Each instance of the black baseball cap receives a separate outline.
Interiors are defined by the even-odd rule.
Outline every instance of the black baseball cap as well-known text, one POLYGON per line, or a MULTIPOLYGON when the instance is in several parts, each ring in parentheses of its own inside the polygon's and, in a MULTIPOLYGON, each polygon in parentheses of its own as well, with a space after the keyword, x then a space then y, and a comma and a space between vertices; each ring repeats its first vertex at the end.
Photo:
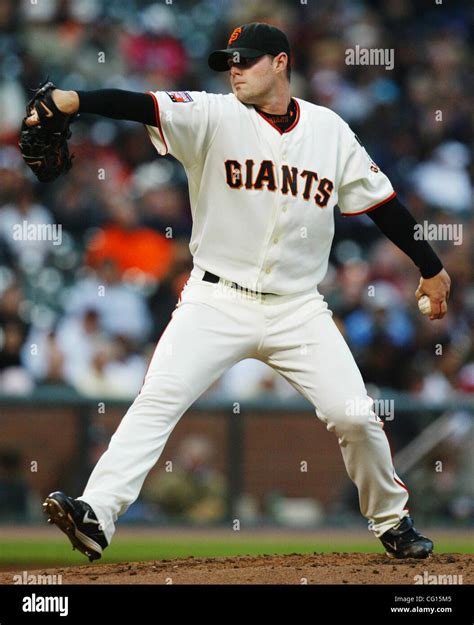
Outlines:
POLYGON ((290 46, 287 36, 282 31, 275 27, 265 23, 251 23, 235 28, 230 37, 226 49, 214 51, 209 55, 208 62, 209 67, 216 71, 229 71, 228 60, 235 52, 238 52, 242 58, 257 58, 266 54, 270 54, 275 56, 281 52, 285 52, 290 58, 290 46))

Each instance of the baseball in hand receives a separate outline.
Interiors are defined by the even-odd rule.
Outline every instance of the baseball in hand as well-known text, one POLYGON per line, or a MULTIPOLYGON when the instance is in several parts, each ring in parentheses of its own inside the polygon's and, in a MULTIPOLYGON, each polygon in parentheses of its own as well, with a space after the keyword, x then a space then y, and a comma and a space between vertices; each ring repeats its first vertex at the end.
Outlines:
POLYGON ((431 305, 430 298, 426 295, 422 295, 418 301, 418 305, 420 312, 424 315, 430 315, 431 313, 431 305))

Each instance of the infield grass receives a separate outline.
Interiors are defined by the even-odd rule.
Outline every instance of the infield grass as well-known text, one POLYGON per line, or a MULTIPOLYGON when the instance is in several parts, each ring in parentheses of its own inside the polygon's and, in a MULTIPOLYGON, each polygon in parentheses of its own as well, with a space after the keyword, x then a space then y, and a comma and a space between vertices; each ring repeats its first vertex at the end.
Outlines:
MULTIPOLYGON (((121 537, 117 534, 110 548, 105 551, 101 562, 113 562, 155 560, 165 560, 192 556, 197 558, 271 554, 353 552, 383 553, 383 548, 377 540, 326 540, 288 539, 282 538, 267 540, 263 537, 248 538, 233 536, 228 540, 214 539, 208 537, 194 538, 164 537, 160 539, 143 537, 121 537)), ((54 565, 84 564, 88 562, 79 552, 73 552, 65 536, 59 536, 45 539, 16 539, 0 540, 0 566, 4 568, 10 565, 23 566, 36 564, 41 566, 54 565)), ((438 542, 434 536, 436 553, 472 553, 472 545, 467 542, 465 537, 452 537, 438 542)))

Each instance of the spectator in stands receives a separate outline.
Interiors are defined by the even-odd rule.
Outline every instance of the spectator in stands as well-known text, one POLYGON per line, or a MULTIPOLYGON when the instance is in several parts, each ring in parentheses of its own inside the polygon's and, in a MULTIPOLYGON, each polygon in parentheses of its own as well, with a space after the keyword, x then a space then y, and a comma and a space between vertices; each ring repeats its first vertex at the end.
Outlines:
POLYGON ((133 193, 140 207, 141 219, 144 224, 175 240, 185 238, 188 242, 191 232, 191 220, 189 204, 186 198, 186 189, 176 182, 175 169, 169 161, 164 160, 143 164, 136 168, 133 177, 133 193))
POLYGON ((96 309, 90 308, 84 310, 81 314, 65 316, 59 323, 57 331, 57 342, 61 352, 67 356, 64 363, 64 378, 74 387, 78 380, 91 366, 96 343, 104 338, 104 332, 100 326, 100 321, 99 314, 96 309))
POLYGON ((22 302, 25 296, 25 295, 19 280, 14 280, 0 294, 0 324, 10 320, 16 320, 21 318, 20 310, 22 302))
POLYGON ((48 239, 42 231, 41 227, 54 224, 53 216, 47 208, 36 202, 31 184, 24 179, 20 188, 16 189, 15 200, 0 207, 0 243, 7 246, 18 264, 23 268, 29 268, 32 264, 35 269, 40 269, 43 265, 48 254, 53 248, 54 243, 52 236, 48 239))
POLYGON ((460 142, 450 141, 437 147, 429 160, 422 162, 414 169, 413 174, 414 186, 422 198, 429 204, 445 211, 461 213, 469 211, 472 206, 472 186, 467 168, 470 163, 469 149, 460 142), (449 194, 443 193, 447 186, 451 189, 449 194))
POLYGON ((135 396, 140 389, 146 370, 144 358, 132 353, 128 342, 123 336, 117 339, 112 338, 99 341, 95 344, 91 364, 77 375, 75 383, 76 389, 85 395, 96 397, 117 397, 129 398, 135 396))
POLYGON ((145 342, 150 331, 151 320, 144 296, 136 289, 121 281, 121 274, 116 262, 111 259, 105 258, 97 265, 97 271, 79 281, 72 287, 65 304, 65 312, 69 315, 79 315, 92 308, 98 311, 101 325, 106 333, 110 335, 122 335, 141 342, 145 342))
POLYGON ((5 320, 0 325, 0 392, 6 393, 21 394, 31 392, 34 386, 33 378, 24 366, 22 355, 22 349, 26 338, 27 330, 26 325, 18 318, 13 317, 5 320))
POLYGON ((188 62, 186 49, 178 36, 177 22, 175 12, 171 6, 156 3, 142 9, 139 15, 140 30, 135 30, 126 34, 122 42, 123 57, 126 61, 131 72, 148 72, 156 77, 157 84, 163 84, 172 85, 181 79, 186 71, 188 62))
POLYGON ((172 239, 165 236, 148 228, 139 226, 135 207, 131 200, 119 194, 108 198, 107 205, 109 216, 109 223, 100 230, 90 241, 86 254, 86 263, 92 267, 96 268, 106 259, 113 261, 116 265, 120 273, 119 277, 131 280, 139 274, 149 279, 161 280, 167 275, 173 262, 174 254, 174 244, 172 239))
POLYGON ((0 148, 0 206, 16 201, 17 195, 24 182, 24 163, 18 150, 14 147, 10 145, 6 145, 0 148))
POLYGON ((64 374, 64 365, 67 354, 63 353, 59 346, 57 340, 55 328, 42 328, 32 326, 30 332, 21 352, 21 359, 28 371, 35 380, 38 385, 65 385, 67 384, 64 374))
POLYGON ((12 281, 0 294, 0 392, 21 394, 31 391, 34 386, 33 379, 24 366, 21 355, 22 348, 29 330, 29 324, 24 321, 20 313, 21 304, 24 297, 24 293, 19 281, 12 281))
POLYGON ((362 305, 349 313, 344 319, 346 336, 350 344, 355 347, 360 359, 360 367, 367 381, 381 387, 393 387, 399 389, 403 386, 404 380, 402 363, 412 356, 414 344, 414 327, 396 288, 385 282, 380 281, 371 285, 371 289, 363 298, 362 305))

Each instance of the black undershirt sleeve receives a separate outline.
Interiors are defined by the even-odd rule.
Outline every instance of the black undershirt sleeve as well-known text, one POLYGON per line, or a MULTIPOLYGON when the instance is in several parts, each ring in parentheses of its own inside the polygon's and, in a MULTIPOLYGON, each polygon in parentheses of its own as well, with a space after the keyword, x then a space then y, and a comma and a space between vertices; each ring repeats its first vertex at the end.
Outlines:
POLYGON ((102 90, 82 91, 77 91, 79 99, 79 113, 88 113, 95 114, 116 119, 134 121, 153 126, 157 126, 154 101, 153 96, 147 93, 135 92, 117 89, 100 89, 102 90))
POLYGON ((410 257, 420 270, 421 274, 424 278, 430 278, 436 275, 442 270, 443 266, 440 260, 428 242, 424 240, 419 240, 415 239, 415 227, 417 222, 408 210, 407 210, 396 197, 377 208, 367 213, 367 215, 392 242, 410 257))

